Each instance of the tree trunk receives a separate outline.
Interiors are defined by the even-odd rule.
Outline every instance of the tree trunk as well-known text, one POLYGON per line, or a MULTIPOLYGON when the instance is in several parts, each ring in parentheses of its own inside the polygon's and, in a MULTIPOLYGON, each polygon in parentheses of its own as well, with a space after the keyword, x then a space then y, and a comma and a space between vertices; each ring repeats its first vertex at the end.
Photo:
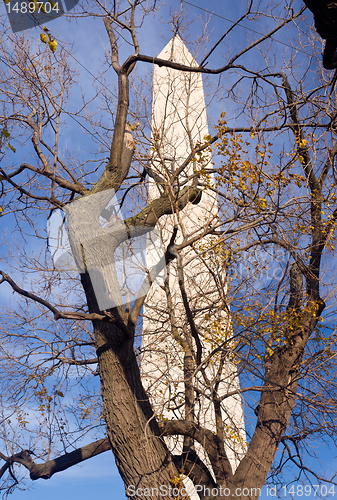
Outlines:
MULTIPOLYGON (((127 338, 126 334, 116 324, 93 320, 101 384, 101 389, 107 432, 118 469, 126 487, 126 493, 132 494, 136 488, 141 488, 143 493, 146 487, 150 489, 152 499, 167 499, 172 497, 161 494, 161 486, 168 489, 173 486, 171 479, 177 476, 178 472, 170 459, 170 455, 162 438, 150 404, 141 382, 140 373, 134 352, 132 338, 127 338)), ((95 296, 88 274, 83 274, 82 281, 91 312, 98 312, 95 296)))

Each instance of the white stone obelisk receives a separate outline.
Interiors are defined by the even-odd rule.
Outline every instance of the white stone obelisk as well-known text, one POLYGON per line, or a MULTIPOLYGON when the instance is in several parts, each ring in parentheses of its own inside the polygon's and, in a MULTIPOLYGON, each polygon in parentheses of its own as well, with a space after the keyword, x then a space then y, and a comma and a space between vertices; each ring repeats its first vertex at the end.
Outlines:
MULTIPOLYGON (((197 388, 194 410, 195 421, 214 432, 216 428, 214 404, 209 382, 218 377, 218 395, 224 397, 221 406, 221 415, 228 457, 234 471, 245 452, 246 439, 241 398, 239 394, 226 398, 227 392, 239 389, 238 370, 231 357, 231 330, 230 317, 226 308, 226 278, 217 253, 212 251, 202 252, 206 248, 216 244, 216 238, 205 237, 186 247, 181 254, 184 277, 184 285, 192 315, 201 340, 203 369, 196 370, 194 383, 197 388), (228 355, 224 364, 221 358, 226 350, 228 355), (219 352, 210 356, 216 347, 220 347, 219 352)), ((201 73, 183 72, 168 68, 155 66, 153 80, 152 137, 153 142, 151 168, 157 183, 151 180, 149 190, 150 200, 158 197, 173 172, 180 172, 171 184, 172 192, 177 192, 187 186, 191 186, 196 175, 210 160, 210 153, 204 153, 198 162, 199 156, 184 168, 184 162, 195 145, 204 143, 208 132, 206 111, 201 73), (158 185, 158 175, 163 179, 162 188, 158 185)), ((163 419, 184 419, 184 351, 180 338, 189 340, 196 351, 196 344, 191 333, 191 326, 187 316, 178 279, 177 264, 176 260, 169 267, 166 286, 154 283, 144 304, 141 367, 143 383, 148 392, 156 414, 163 419)), ((168 245, 174 226, 179 227, 175 242, 176 246, 185 239, 193 239, 215 223, 218 217, 217 197, 211 189, 204 186, 201 200, 197 205, 188 204, 183 211, 176 210, 175 214, 162 217, 156 227, 160 229, 164 244, 168 245)), ((157 57, 191 66, 197 66, 196 62, 180 38, 175 35, 157 57)), ((183 438, 167 438, 167 444, 174 455, 182 452, 183 438)), ((212 472, 210 464, 200 445, 195 443, 196 451, 212 472)), ((199 178, 199 182, 212 186, 215 180, 211 176, 199 178)))

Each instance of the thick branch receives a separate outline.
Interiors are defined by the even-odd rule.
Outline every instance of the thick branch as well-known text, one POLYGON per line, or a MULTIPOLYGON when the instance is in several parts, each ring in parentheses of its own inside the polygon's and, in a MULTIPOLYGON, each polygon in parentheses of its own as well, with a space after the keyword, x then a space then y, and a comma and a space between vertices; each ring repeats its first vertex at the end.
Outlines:
POLYGON ((24 162, 16 171, 8 175, 9 178, 13 177, 18 174, 23 170, 28 169, 34 172, 44 176, 57 183, 61 187, 80 194, 84 194, 88 191, 84 186, 79 183, 74 183, 70 182, 65 179, 54 174, 49 171, 45 170, 42 171, 38 168, 24 162))
POLYGON ((192 335, 196 343, 197 351, 196 361, 197 365, 201 365, 202 351, 202 347, 201 342, 199 336, 198 330, 195 323, 192 312, 190 308, 188 299, 185 287, 184 278, 181 255, 172 247, 171 252, 177 259, 178 280, 181 293, 185 310, 191 330, 192 335))
POLYGON ((113 28, 112 27, 112 20, 105 16, 104 20, 104 24, 109 38, 111 50, 111 62, 113 67, 117 74, 119 74, 121 68, 118 59, 118 50, 117 43, 113 28))
POLYGON ((294 99, 293 92, 285 75, 283 75, 283 84, 287 98, 291 119, 297 145, 297 149, 300 161, 309 185, 311 198, 310 202, 311 220, 311 229, 312 239, 310 261, 309 267, 311 272, 310 276, 308 276, 306 285, 309 302, 321 300, 319 297, 319 281, 320 265, 322 254, 327 236, 323 229, 321 217, 322 194, 321 185, 314 172, 309 150, 303 136, 302 130, 299 126, 299 121, 297 108, 297 104, 294 99))
POLYGON ((319 181, 321 187, 322 186, 328 174, 334 163, 334 159, 337 153, 337 142, 333 147, 325 164, 319 177, 319 181))
POLYGON ((304 140, 302 129, 299 125, 299 120, 296 101, 295 101, 293 93, 289 83, 285 75, 283 73, 282 77, 284 90, 286 95, 292 124, 292 128, 294 132, 297 145, 297 150, 306 176, 308 180, 309 185, 312 192, 317 195, 321 193, 320 185, 314 173, 312 164, 308 148, 304 143, 303 138, 304 140))
POLYGON ((158 65, 159 67, 163 66, 186 72, 192 72, 212 74, 219 74, 235 67, 233 62, 248 51, 261 43, 265 40, 270 38, 273 34, 298 17, 304 12, 305 8, 304 6, 298 13, 283 22, 275 28, 254 42, 234 56, 225 66, 215 69, 208 69, 201 66, 188 66, 159 58, 146 56, 145 55, 137 54, 130 56, 123 65, 122 69, 128 72, 129 67, 137 61, 140 61, 158 65))
POLYGON ((3 282, 7 282, 12 288, 15 292, 34 301, 39 303, 47 308, 54 313, 54 320, 62 319, 83 320, 100 320, 110 322, 115 322, 117 320, 107 315, 103 315, 96 313, 87 314, 85 313, 65 313, 60 311, 47 301, 36 295, 21 288, 4 272, 0 271, 2 278, 0 281, 0 285, 3 282))
POLYGON ((118 75, 118 102, 113 137, 110 150, 110 156, 109 161, 102 176, 90 192, 94 193, 113 188, 116 192, 126 176, 129 169, 133 153, 133 143, 131 134, 131 130, 126 128, 126 123, 129 105, 129 86, 128 73, 123 67, 121 68, 118 62, 118 51, 117 44, 112 25, 112 21, 106 16, 104 23, 109 37, 111 48, 111 57, 112 65, 118 75))
POLYGON ((29 123, 33 126, 34 130, 34 134, 32 138, 32 141, 34 149, 37 155, 40 159, 43 165, 43 168, 46 173, 51 173, 51 171, 48 162, 43 154, 38 142, 38 133, 35 126, 30 121, 29 123))
POLYGON ((290 270, 290 297, 288 305, 288 310, 298 310, 301 304, 303 297, 303 275, 299 268, 298 264, 295 262, 292 266, 290 270))
MULTIPOLYGON (((29 450, 24 450, 10 457, 1 456, 8 464, 15 463, 20 463, 30 471, 30 477, 32 480, 36 480, 40 478, 48 479, 57 472, 61 472, 94 456, 104 452, 110 450, 111 448, 108 438, 104 438, 77 449, 70 453, 61 456, 53 460, 50 460, 42 464, 36 464, 32 459, 29 450)), ((6 465, 1 468, 6 469, 6 465)))
POLYGON ((158 65, 160 67, 164 66, 169 68, 174 69, 185 72, 202 73, 215 74, 219 74, 235 67, 234 65, 228 64, 220 68, 216 69, 208 69, 198 66, 189 66, 168 60, 162 59, 157 57, 153 57, 140 54, 134 54, 128 58, 125 62, 122 67, 124 71, 128 71, 129 67, 137 61, 140 61, 158 65))
POLYGON ((215 476, 220 478, 223 480, 224 477, 231 481, 233 475, 231 465, 227 457, 223 448, 223 444, 213 432, 195 423, 189 422, 185 420, 172 420, 168 421, 163 421, 159 422, 160 429, 164 435, 179 435, 188 436, 199 442, 206 451, 211 462, 215 476))
POLYGON ((142 227, 144 232, 144 227, 155 227, 156 224, 161 216, 171 214, 177 209, 182 210, 186 206, 188 202, 195 204, 199 203, 202 193, 199 187, 187 187, 180 191, 177 196, 177 199, 173 202, 170 196, 164 195, 154 200, 138 214, 125 220, 126 227, 142 227))
MULTIPOLYGON (((134 152, 134 144, 130 126, 126 122, 128 103, 128 96, 127 98, 125 103, 121 97, 121 103, 118 107, 117 115, 115 125, 114 134, 111 147, 109 161, 102 176, 91 190, 91 194, 113 188, 116 193, 129 171, 134 152), (121 156, 118 155, 121 148, 121 156)), ((128 89, 124 89, 125 93, 128 95, 128 89)), ((121 78, 125 83, 125 77, 121 78)))
POLYGON ((56 207, 61 209, 64 205, 64 203, 59 201, 54 197, 39 196, 32 193, 28 191, 13 181, 1 167, 0 169, 0 173, 3 178, 7 181, 22 195, 24 195, 30 198, 41 201, 45 201, 52 204, 56 207))
POLYGON ((216 484, 213 479, 208 469, 195 453, 189 453, 187 454, 177 455, 173 455, 172 459, 180 474, 182 474, 189 477, 195 485, 201 485, 205 488, 198 492, 199 496, 202 500, 214 500, 214 495, 207 495, 209 489, 211 494, 212 488, 216 488, 216 484))
POLYGON ((98 358, 94 358, 81 360, 77 360, 69 358, 59 356, 55 356, 55 359, 69 365, 84 366, 88 365, 97 364, 98 362, 98 358))

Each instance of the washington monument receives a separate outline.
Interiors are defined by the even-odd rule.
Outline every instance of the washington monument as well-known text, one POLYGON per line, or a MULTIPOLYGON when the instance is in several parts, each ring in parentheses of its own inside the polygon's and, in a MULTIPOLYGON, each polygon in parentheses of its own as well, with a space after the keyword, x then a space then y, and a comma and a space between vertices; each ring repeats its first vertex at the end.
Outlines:
MULTIPOLYGON (((218 217, 217 199, 212 188, 214 181, 213 175, 200 175, 204 168, 211 163, 210 152, 206 152, 184 166, 184 161, 196 145, 207 142, 208 130, 202 78, 200 74, 183 72, 169 68, 155 66, 153 78, 152 149, 151 168, 156 181, 150 182, 149 193, 150 201, 159 196, 158 177, 163 179, 162 186, 169 186, 173 194, 187 186, 194 186, 197 181, 204 191, 198 204, 190 204, 182 211, 161 218, 157 225, 164 243, 168 245, 175 230, 176 259, 169 265, 165 283, 154 283, 146 300, 143 312, 143 327, 141 369, 144 386, 148 390, 155 414, 164 419, 194 422, 213 432, 222 432, 226 437, 226 450, 233 472, 244 455, 246 440, 242 405, 240 396, 225 397, 228 392, 239 389, 237 367, 233 359, 231 338, 232 334, 230 316, 226 298, 226 274, 223 269, 216 248, 217 238, 209 236, 199 239, 207 229, 216 225, 218 217)), ((198 65, 178 35, 174 35, 158 57, 191 66, 198 65)), ((190 437, 166 437, 168 446, 175 456, 194 451, 213 474, 207 456, 201 446, 190 437)))

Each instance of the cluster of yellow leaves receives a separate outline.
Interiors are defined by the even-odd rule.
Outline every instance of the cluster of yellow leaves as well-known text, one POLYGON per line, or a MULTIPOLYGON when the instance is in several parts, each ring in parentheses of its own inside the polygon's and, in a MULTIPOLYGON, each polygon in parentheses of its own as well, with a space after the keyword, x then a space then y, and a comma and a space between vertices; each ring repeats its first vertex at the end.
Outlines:
POLYGON ((47 44, 47 40, 48 41, 48 45, 50 49, 53 53, 55 53, 57 46, 57 41, 53 38, 48 29, 44 25, 43 29, 44 31, 45 32, 40 34, 40 38, 43 43, 47 44), (48 39, 47 37, 48 34, 48 39), (49 37, 49 42, 48 40, 49 37))
POLYGON ((131 125, 131 130, 134 131, 137 127, 138 129, 141 125, 142 124, 138 121, 136 122, 135 123, 131 125))
POLYGON ((38 408, 42 413, 43 414, 46 410, 50 412, 51 407, 50 405, 53 398, 53 396, 50 396, 48 393, 47 387, 43 386, 40 390, 36 390, 35 394, 40 403, 38 408))
MULTIPOLYGON (((274 202, 279 199, 282 190, 289 187, 289 192, 296 196, 302 196, 304 200, 307 195, 307 178, 296 170, 296 160, 298 159, 302 167, 305 167, 309 157, 309 139, 304 138, 303 134, 297 134, 293 149, 289 153, 281 152, 291 159, 283 166, 275 164, 272 160, 273 153, 271 149, 272 143, 265 144, 256 133, 251 132, 251 138, 255 143, 243 140, 242 134, 229 133, 226 124, 223 114, 217 128, 219 140, 214 146, 214 153, 219 156, 221 166, 217 169, 216 186, 226 190, 235 201, 236 206, 246 206, 258 213, 265 211, 274 206, 274 202), (253 146, 255 159, 249 159, 248 149, 252 155, 253 146)), ((321 216, 322 228, 328 227, 329 235, 326 247, 332 252, 334 249, 334 236, 337 225, 337 220, 334 220, 333 209, 337 201, 336 190, 336 183, 331 183, 328 187, 323 199, 318 202, 322 204, 321 216)), ((316 229, 302 217, 293 221, 291 227, 294 238, 305 236, 311 236, 316 229)), ((310 137, 310 143, 313 148, 317 141, 313 133, 310 137)))
POLYGON ((219 241, 218 237, 209 236, 203 239, 200 243, 196 245, 198 252, 200 252, 202 257, 204 258, 210 255, 210 251, 212 255, 212 261, 216 266, 220 267, 227 267, 226 265, 230 257, 230 251, 223 241, 219 241))
POLYGON ((171 483, 175 486, 180 485, 182 482, 182 475, 179 474, 176 476, 171 477, 171 483))
MULTIPOLYGON (((219 136, 219 140, 214 146, 215 154, 219 156, 221 164, 216 177, 216 185, 219 187, 224 187, 233 193, 237 192, 245 199, 245 203, 255 208, 256 212, 268 209, 278 190, 291 184, 293 184, 300 188, 306 181, 305 177, 295 172, 290 171, 293 165, 291 163, 282 168, 276 165, 272 167, 271 160, 273 153, 271 149, 272 143, 265 143, 258 138, 254 148, 255 156, 254 160, 249 160, 247 148, 253 145, 248 141, 243 140, 242 134, 228 133, 225 120, 221 119, 217 127, 217 131, 219 136)), ((251 133, 251 138, 255 139, 257 134, 251 133)), ((242 200, 238 198, 236 203, 243 204, 242 200)), ((307 143, 303 139, 302 144, 307 143)))
POLYGON ((85 419, 90 415, 90 410, 89 408, 85 408, 83 401, 81 401, 79 405, 81 410, 80 417, 80 419, 84 420, 85 419))
MULTIPOLYGON (((7 139, 10 137, 10 134, 7 129, 3 129, 1 135, 7 139)), ((7 146, 11 151, 15 153, 16 151, 16 149, 8 142, 7 141, 7 146)))
POLYGON ((205 135, 203 143, 196 143, 194 148, 202 148, 201 150, 196 152, 195 156, 193 159, 193 164, 194 172, 198 174, 203 182, 204 188, 206 191, 209 187, 213 187, 214 183, 212 182, 211 177, 209 173, 207 173, 206 167, 209 168, 214 164, 211 160, 211 152, 212 154, 211 146, 209 141, 212 139, 212 135, 205 135))
POLYGON ((237 342, 238 348, 246 346, 249 346, 251 356, 259 360, 263 360, 263 350, 271 357, 276 347, 291 343, 291 338, 292 334, 301 329, 301 321, 303 317, 303 309, 297 312, 290 310, 280 310, 276 311, 272 308, 266 309, 262 301, 253 303, 247 300, 247 307, 239 312, 233 311, 232 316, 233 327, 236 333, 241 332, 240 338, 237 342))
POLYGON ((43 416, 46 412, 50 412, 52 408, 51 404, 56 405, 59 397, 63 398, 64 396, 63 392, 55 387, 49 392, 46 382, 47 377, 53 373, 52 367, 49 371, 33 374, 32 378, 36 385, 33 389, 33 393, 37 400, 39 404, 38 408, 43 416))
POLYGON ((231 442, 236 442, 240 444, 245 448, 247 447, 247 443, 246 442, 238 433, 234 428, 226 424, 223 429, 223 434, 226 441, 231 442))
POLYGON ((205 314, 205 320, 207 321, 207 325, 205 326, 204 341, 205 343, 209 343, 212 349, 223 343, 225 340, 229 340, 233 349, 234 344, 231 339, 233 335, 233 330, 232 332, 230 317, 226 314, 221 318, 210 318, 210 314, 205 314))
MULTIPOLYGON (((302 305, 298 310, 292 309, 276 310, 271 307, 267 309, 262 301, 253 302, 247 298, 247 305, 242 308, 239 312, 233 311, 231 316, 234 330, 240 339, 235 344, 239 349, 246 346, 249 347, 251 357, 255 358, 262 361, 264 352, 271 357, 277 347, 288 345, 292 345, 294 335, 301 334, 303 327, 303 316, 308 313, 314 317, 316 316, 319 305, 315 302, 308 302, 302 305)), ((318 348, 326 346, 328 339, 328 335, 322 331, 322 324, 325 319, 321 318, 315 329, 313 340, 317 345, 318 348)))
POLYGON ((19 409, 17 412, 16 416, 18 423, 21 428, 26 429, 26 425, 30 422, 29 421, 28 419, 27 421, 28 413, 23 411, 24 410, 19 409))

